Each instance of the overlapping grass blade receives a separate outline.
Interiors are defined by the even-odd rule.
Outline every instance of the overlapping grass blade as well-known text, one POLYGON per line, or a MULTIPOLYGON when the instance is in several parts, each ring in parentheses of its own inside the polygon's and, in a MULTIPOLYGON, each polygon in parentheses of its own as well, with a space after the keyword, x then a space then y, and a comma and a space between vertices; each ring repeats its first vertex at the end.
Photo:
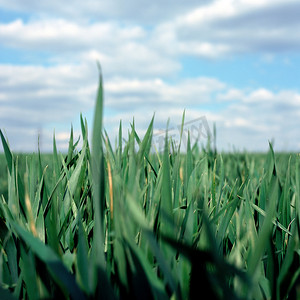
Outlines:
POLYGON ((18 235, 22 238, 35 254, 37 256, 44 262, 52 275, 55 281, 67 294, 71 295, 73 299, 85 299, 84 295, 78 286, 73 275, 70 274, 65 267, 60 259, 54 251, 19 225, 15 223, 13 225, 14 229, 18 235))

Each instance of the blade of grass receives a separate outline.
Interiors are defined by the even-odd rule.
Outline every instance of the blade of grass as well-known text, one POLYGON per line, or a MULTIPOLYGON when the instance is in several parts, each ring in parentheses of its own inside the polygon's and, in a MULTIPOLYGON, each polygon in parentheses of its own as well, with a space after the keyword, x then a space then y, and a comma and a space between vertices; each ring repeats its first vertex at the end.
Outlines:
POLYGON ((76 283, 73 275, 69 273, 58 256, 53 250, 20 226, 19 224, 13 223, 14 229, 17 233, 25 242, 31 249, 47 266, 56 283, 64 290, 71 295, 73 299, 85 299, 84 295, 76 283))
POLYGON ((6 140, 0 128, 0 134, 4 151, 6 159, 9 172, 11 174, 13 166, 13 156, 8 145, 6 140))
POLYGON ((168 139, 168 131, 166 131, 165 141, 165 145, 163 157, 162 172, 162 181, 161 198, 160 209, 162 213, 161 214, 161 231, 165 234, 171 236, 173 236, 174 232, 173 233, 174 228, 165 220, 164 219, 164 215, 167 216, 172 219, 173 215, 173 211, 172 198, 171 189, 170 166, 169 154, 168 139))
POLYGON ((100 64, 98 64, 99 72, 99 84, 95 109, 92 139, 91 166, 92 171, 93 193, 94 215, 93 241, 92 254, 93 265, 95 268, 92 274, 92 283, 93 291, 97 293, 99 297, 101 296, 109 299, 114 298, 114 295, 106 274, 106 264, 104 254, 104 250, 105 236, 104 232, 105 210, 105 184, 104 180, 105 176, 104 171, 104 159, 102 141, 103 104, 103 82, 100 64))

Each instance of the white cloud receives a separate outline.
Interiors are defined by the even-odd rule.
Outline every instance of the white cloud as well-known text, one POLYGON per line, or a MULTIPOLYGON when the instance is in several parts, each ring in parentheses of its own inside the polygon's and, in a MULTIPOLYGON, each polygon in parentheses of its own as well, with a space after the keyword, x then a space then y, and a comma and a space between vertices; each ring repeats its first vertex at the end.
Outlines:
POLYGON ((175 60, 149 44, 149 35, 141 26, 124 26, 111 22, 87 24, 78 24, 72 21, 58 19, 50 20, 39 20, 26 23, 20 20, 5 24, 0 24, 0 38, 1 42, 4 46, 22 50, 26 49, 35 52, 43 51, 50 54, 48 62, 57 64, 68 63, 72 64, 76 61, 82 62, 100 60, 107 73, 123 75, 129 73, 136 76, 158 75, 163 76, 172 74, 180 69, 180 64, 175 60))
POLYGON ((257 90, 256 90, 251 93, 251 94, 246 97, 244 101, 250 103, 260 102, 273 101, 274 99, 274 94, 270 91, 266 89, 262 88, 257 90))
POLYGON ((180 81, 175 84, 169 84, 158 78, 157 79, 145 80, 133 79, 133 80, 117 77, 107 82, 106 88, 107 96, 107 105, 115 109, 120 110, 131 111, 134 107, 138 108, 143 107, 148 109, 157 111, 161 109, 165 106, 171 107, 174 106, 186 107, 191 106, 198 106, 213 100, 212 94, 225 88, 225 84, 215 79, 202 77, 199 78, 187 79, 180 81))
MULTIPOLYGON (((80 111, 85 112, 93 107, 97 85, 96 76, 89 69, 86 65, 72 66, 41 67, 0 65, 0 102, 1 108, 0 112, 1 128, 5 128, 7 132, 13 134, 20 128, 28 130, 27 135, 36 135, 37 130, 54 124, 65 123, 70 124, 75 117, 79 118, 80 111)), ((22 138, 18 147, 22 147, 22 138)))
MULTIPOLYGON (((167 64, 168 72, 180 70, 175 58, 181 55, 194 55, 202 57, 215 58, 237 53, 243 53, 260 52, 270 57, 274 52, 300 49, 299 35, 300 21, 296 13, 300 8, 300 3, 296 1, 245 1, 221 0, 219 1, 210 1, 197 7, 195 1, 190 1, 186 9, 178 11, 164 21, 156 23, 151 28, 144 27, 141 19, 138 24, 130 21, 125 24, 116 19, 96 19, 93 23, 86 21, 80 22, 68 17, 68 10, 60 8, 61 14, 54 17, 42 19, 38 18, 27 21, 16 20, 9 23, 0 25, 0 33, 1 43, 7 46, 35 51, 47 51, 65 58, 69 55, 74 58, 79 53, 90 53, 95 50, 112 64, 119 56, 132 67, 146 62, 146 58, 155 64, 161 59, 161 65, 167 64)), ((38 11, 46 10, 49 4, 38 4, 38 11)), ((85 11, 82 5, 76 4, 71 10, 85 11)), ((163 9, 163 3, 158 6, 151 7, 158 13, 163 9)), ((87 1, 86 7, 94 8, 95 1, 87 1)), ((113 2, 112 6, 104 6, 110 10, 118 1, 113 2)), ((58 2, 54 1, 50 6, 58 6, 58 2)), ((157 65, 151 72, 159 72, 157 65)), ((17 7, 22 10, 22 5, 19 1, 17 7)), ((131 1, 138 7, 138 2, 131 1)), ((132 15, 128 13, 128 18, 132 15)))
POLYGON ((37 20, 26 23, 19 19, 10 23, 0 25, 0 31, 1 43, 9 46, 34 50, 66 51, 70 50, 75 51, 80 51, 94 47, 98 44, 100 47, 105 49, 122 43, 137 40, 145 36, 144 30, 139 26, 122 27, 112 22, 107 22, 88 24, 80 24, 75 22, 62 19, 55 19, 37 20))
POLYGON ((300 3, 296 1, 245 1, 222 0, 213 2, 163 23, 159 24, 156 29, 156 34, 161 36, 157 40, 162 48, 165 46, 170 53, 197 55, 201 57, 212 58, 222 57, 238 53, 266 53, 270 54, 285 51, 300 49, 299 34, 300 22, 296 12, 300 10, 300 3), (169 43, 164 44, 165 38, 169 43))
POLYGON ((249 150, 267 150, 268 145, 267 141, 275 138, 275 149, 280 150, 294 150, 298 149, 297 144, 300 137, 296 130, 300 124, 299 120, 300 106, 299 98, 300 94, 296 91, 288 91, 284 90, 275 92, 265 89, 259 89, 251 91, 240 91, 241 96, 239 101, 232 101, 230 105, 219 114, 224 118, 217 123, 220 133, 220 144, 224 145, 226 140, 232 144, 237 146, 241 149, 245 147, 249 150))
MULTIPOLYGON (((155 111, 155 129, 165 129, 167 120, 170 116, 172 126, 180 124, 184 108, 186 108, 186 121, 205 116, 212 130, 213 122, 216 122, 219 148, 228 149, 227 144, 233 144, 240 148, 247 147, 251 150, 266 150, 268 145, 267 140, 275 139, 276 149, 286 150, 288 140, 288 149, 296 149, 298 141, 294 139, 298 136, 300 108, 300 95, 298 91, 286 90, 274 91, 263 88, 254 90, 244 90, 230 86, 225 83, 213 78, 192 78, 169 83, 160 78, 148 79, 130 79, 122 77, 104 77, 105 105, 105 128, 111 133, 116 133, 121 118, 125 133, 134 117, 139 134, 144 133, 155 111), (211 111, 206 105, 216 105, 221 100, 226 100, 226 106, 215 112, 211 111)), ((52 147, 52 135, 51 124, 63 124, 67 129, 72 121, 78 119, 81 110, 84 115, 93 108, 97 82, 92 84, 95 78, 92 70, 93 66, 83 64, 78 66, 37 67, 29 66, 18 67, 12 66, 0 66, 1 82, 1 91, 0 95, 1 107, 0 113, 1 127, 5 126, 8 137, 14 150, 28 150, 32 145, 36 145, 37 135, 38 130, 43 130, 43 144, 44 150, 50 151, 52 147)), ((63 150, 67 145, 68 133, 63 129, 58 129, 56 134, 58 144, 63 150)))

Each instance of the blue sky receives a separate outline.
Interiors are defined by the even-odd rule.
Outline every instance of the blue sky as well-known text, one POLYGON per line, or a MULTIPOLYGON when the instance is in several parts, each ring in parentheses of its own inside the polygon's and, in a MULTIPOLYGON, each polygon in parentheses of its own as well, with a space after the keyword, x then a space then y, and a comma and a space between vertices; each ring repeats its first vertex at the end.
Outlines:
MULTIPOLYGON (((143 135, 155 112, 155 134, 165 128, 169 117, 172 129, 181 123, 182 114, 186 109, 186 121, 198 128, 204 119, 211 131, 215 122, 217 130, 217 145, 219 150, 245 149, 251 151, 264 151, 268 149, 268 141, 273 140, 276 151, 300 151, 300 44, 300 3, 296 0, 209 0, 205 1, 187 0, 144 1, 130 0, 125 2, 120 0, 103 1, 89 0, 84 1, 74 0, 71 5, 64 6, 58 1, 15 0, 11 1, 0 0, 0 127, 5 132, 13 151, 37 151, 37 134, 41 135, 41 151, 51 151, 54 129, 59 149, 65 152, 72 122, 76 136, 80 135, 79 117, 81 112, 91 126, 98 78, 96 61, 100 61, 104 74, 105 104, 104 126, 113 139, 121 119, 125 135, 134 117, 138 133, 143 135)), ((204 133, 200 138, 205 144, 206 138, 204 133)))

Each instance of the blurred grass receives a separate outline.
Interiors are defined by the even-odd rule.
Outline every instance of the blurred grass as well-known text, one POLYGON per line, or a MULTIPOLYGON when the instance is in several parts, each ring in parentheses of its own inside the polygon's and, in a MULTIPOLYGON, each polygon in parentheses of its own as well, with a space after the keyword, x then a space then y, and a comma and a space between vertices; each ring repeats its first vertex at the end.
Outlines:
POLYGON ((164 152, 151 152, 153 118, 144 137, 139 137, 133 123, 124 144, 121 122, 118 139, 113 147, 103 127, 103 83, 100 75, 91 143, 89 147, 87 122, 80 116, 83 147, 78 149, 71 129, 68 153, 64 155, 57 152, 55 136, 53 140, 53 154, 16 154, 11 151, 0 130, 5 155, 0 155, 0 299, 195 299, 207 294, 210 299, 289 299, 299 299, 300 257, 299 232, 300 228, 300 158, 298 154, 274 153, 271 145, 268 153, 217 153, 208 142, 206 149, 193 144, 187 138, 186 153, 180 151, 181 140, 178 149, 166 133, 164 152))

